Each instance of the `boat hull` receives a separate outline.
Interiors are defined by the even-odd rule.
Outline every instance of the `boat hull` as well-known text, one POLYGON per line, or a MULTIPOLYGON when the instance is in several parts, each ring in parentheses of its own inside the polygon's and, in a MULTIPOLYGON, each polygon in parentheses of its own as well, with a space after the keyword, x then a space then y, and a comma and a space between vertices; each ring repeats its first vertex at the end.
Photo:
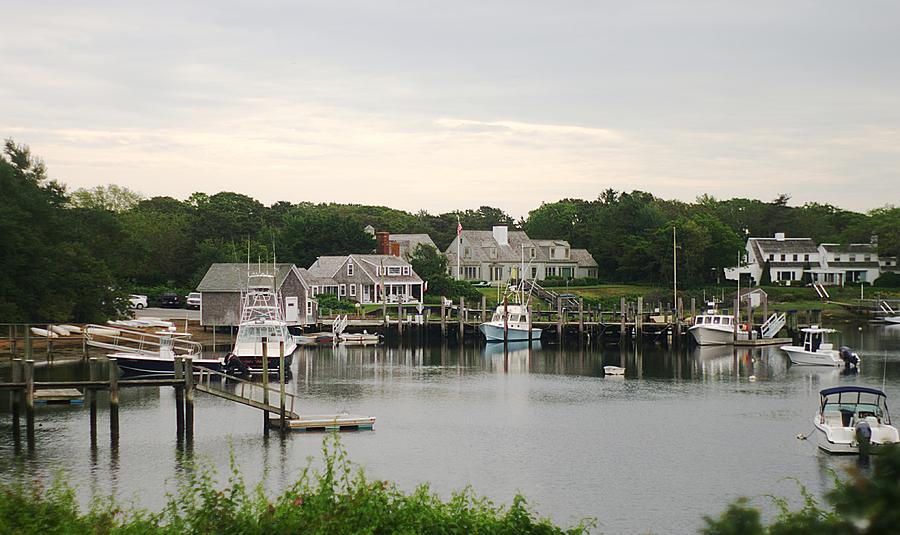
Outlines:
MULTIPOLYGON (((814 421, 816 432, 817 446, 822 450, 831 454, 859 454, 859 449, 858 444, 855 439, 855 432, 853 428, 841 428, 837 430, 843 437, 830 436, 827 428, 819 422, 818 417, 814 421)), ((896 430, 888 425, 887 429, 881 428, 880 432, 876 431, 877 435, 873 435, 869 449, 870 453, 878 453, 881 447, 887 444, 897 443, 898 439, 896 430)))
MULTIPOLYGON (((244 355, 237 357, 244 366, 251 372, 263 372, 263 357, 261 356, 244 355)), ((280 356, 267 356, 267 368, 269 372, 277 372, 279 369, 280 356)), ((289 369, 292 364, 293 358, 293 352, 284 356, 284 361, 286 369, 289 369)))
MULTIPOLYGON (((141 358, 137 356, 126 356, 116 355, 118 367, 129 372, 143 374, 174 375, 174 361, 169 359, 153 358, 141 358)), ((193 359, 194 368, 201 367, 217 371, 223 371, 223 362, 217 359, 193 359)))
MULTIPOLYGON (((504 342, 504 327, 501 325, 496 325, 489 323, 484 323, 480 325, 480 330, 488 342, 504 342)), ((529 338, 529 331, 527 327, 523 328, 510 326, 507 330, 508 332, 507 341, 527 341, 529 338)), ((539 328, 532 328, 530 332, 532 340, 539 340, 541 337, 542 330, 539 328)))
POLYGON ((888 316, 890 317, 885 317, 884 320, 888 323, 898 325, 900 325, 900 316, 888 316))
POLYGON ((787 353, 792 363, 796 365, 813 366, 843 366, 844 364, 837 351, 831 350, 822 350, 815 352, 806 351, 802 347, 796 346, 782 346, 781 349, 787 353))
MULTIPOLYGON (((702 325, 698 325, 689 328, 689 331, 698 345, 730 345, 734 343, 734 331, 730 328, 715 328, 714 326, 702 325)), ((747 339, 746 332, 738 332, 738 340, 747 339)))

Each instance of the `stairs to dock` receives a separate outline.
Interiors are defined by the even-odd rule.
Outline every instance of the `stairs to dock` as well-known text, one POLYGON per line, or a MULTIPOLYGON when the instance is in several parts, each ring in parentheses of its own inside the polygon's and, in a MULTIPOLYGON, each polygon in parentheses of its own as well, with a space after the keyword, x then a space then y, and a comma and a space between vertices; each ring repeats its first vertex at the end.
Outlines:
POLYGON ((546 302, 554 308, 560 306, 569 310, 577 310, 579 305, 577 298, 561 297, 559 293, 540 286, 535 280, 530 279, 524 281, 524 290, 546 302))
POLYGON ((814 290, 820 299, 824 301, 827 301, 831 298, 827 290, 821 283, 817 282, 812 282, 812 286, 814 290))
POLYGON ((778 333, 786 324, 786 313, 773 313, 762 325, 760 328, 760 334, 762 339, 773 339, 778 333))

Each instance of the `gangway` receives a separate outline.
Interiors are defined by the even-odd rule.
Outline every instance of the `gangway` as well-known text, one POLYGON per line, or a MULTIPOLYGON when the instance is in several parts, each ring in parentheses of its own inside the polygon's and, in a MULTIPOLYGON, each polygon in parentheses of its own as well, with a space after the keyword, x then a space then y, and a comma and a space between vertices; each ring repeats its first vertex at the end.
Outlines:
MULTIPOLYGON (((199 370, 199 377, 194 387, 199 391, 264 411, 270 415, 267 421, 270 428, 278 428, 281 424, 281 389, 265 383, 260 383, 237 378, 221 372, 204 368, 199 370)), ((333 431, 362 430, 373 429, 376 418, 372 416, 354 416, 347 413, 340 413, 333 415, 302 415, 297 412, 297 397, 289 392, 283 392, 285 403, 284 413, 286 428, 296 431, 311 431, 316 430, 333 431)))
POLYGON ((180 333, 172 331, 159 331, 154 333, 95 324, 88 324, 82 330, 86 345, 109 350, 116 352, 126 352, 150 355, 159 355, 161 349, 173 351, 177 355, 193 357, 201 357, 202 347, 200 343, 187 339, 189 333, 180 333))
POLYGON ((569 297, 561 297, 558 293, 543 287, 534 280, 529 279, 524 281, 524 290, 529 292, 541 299, 547 302, 552 306, 556 307, 560 306, 569 310, 574 310, 578 309, 579 303, 577 299, 569 297))
POLYGON ((786 324, 786 313, 773 313, 762 325, 760 328, 760 334, 763 339, 773 339, 778 333, 786 324))

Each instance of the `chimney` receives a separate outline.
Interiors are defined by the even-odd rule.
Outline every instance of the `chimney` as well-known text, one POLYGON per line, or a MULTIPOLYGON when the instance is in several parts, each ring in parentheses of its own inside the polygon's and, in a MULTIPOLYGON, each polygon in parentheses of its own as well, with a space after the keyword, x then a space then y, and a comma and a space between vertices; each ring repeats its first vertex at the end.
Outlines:
POLYGON ((785 241, 785 233, 775 233, 774 238, 775 236, 776 241, 785 241))
POLYGON ((400 257, 400 243, 391 241, 389 244, 390 248, 390 253, 391 255, 396 257, 400 257))
POLYGON ((492 233, 495 240, 499 246, 508 246, 508 229, 505 225, 503 226, 493 226, 492 233))
POLYGON ((376 254, 381 255, 390 255, 390 233, 382 231, 380 232, 376 232, 376 254))

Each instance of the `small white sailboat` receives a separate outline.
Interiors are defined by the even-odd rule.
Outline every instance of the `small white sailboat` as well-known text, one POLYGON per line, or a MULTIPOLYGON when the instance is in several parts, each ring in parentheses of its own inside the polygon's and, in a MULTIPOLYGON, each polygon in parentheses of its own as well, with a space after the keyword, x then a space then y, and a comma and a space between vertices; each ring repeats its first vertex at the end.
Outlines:
POLYGON ((892 426, 887 406, 885 393, 877 389, 858 386, 843 386, 820 390, 820 405, 814 418, 818 447, 829 453, 859 454, 861 446, 873 446, 876 451, 878 446, 900 442, 900 434, 896 428, 892 426))
POLYGON ((802 346, 781 346, 781 349, 787 353, 792 363, 798 365, 827 366, 846 366, 851 367, 858 366, 860 360, 858 356, 847 348, 843 346, 839 351, 834 349, 831 343, 826 342, 826 335, 836 332, 835 329, 824 328, 815 325, 801 330, 803 337, 802 346))

